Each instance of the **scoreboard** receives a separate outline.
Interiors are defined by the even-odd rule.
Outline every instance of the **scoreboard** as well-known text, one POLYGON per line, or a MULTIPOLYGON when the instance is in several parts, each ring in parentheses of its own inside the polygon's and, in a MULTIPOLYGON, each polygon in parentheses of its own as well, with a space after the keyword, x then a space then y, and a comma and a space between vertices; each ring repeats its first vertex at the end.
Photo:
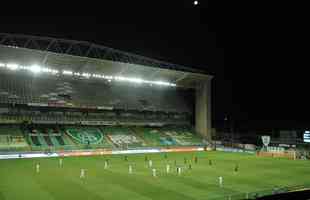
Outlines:
POLYGON ((310 143, 310 131, 305 131, 303 137, 304 142, 310 143))

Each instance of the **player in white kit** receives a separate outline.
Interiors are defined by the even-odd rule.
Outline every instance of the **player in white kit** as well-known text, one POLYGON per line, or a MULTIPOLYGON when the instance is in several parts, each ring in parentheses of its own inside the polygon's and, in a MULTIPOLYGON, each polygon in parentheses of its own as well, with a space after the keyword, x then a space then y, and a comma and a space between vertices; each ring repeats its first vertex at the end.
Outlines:
POLYGON ((223 179, 220 175, 219 180, 219 186, 222 187, 223 183, 223 179))
POLYGON ((62 167, 63 163, 63 159, 61 157, 59 160, 59 166, 62 167))
POLYGON ((170 165, 168 163, 166 166, 166 172, 167 174, 170 173, 170 165))
POLYGON ((153 177, 156 177, 156 169, 154 168, 153 167, 152 172, 153 177))
POLYGON ((80 176, 80 178, 85 178, 85 169, 81 169, 80 176))
POLYGON ((129 174, 132 174, 132 166, 130 164, 128 170, 129 170, 129 174))
POLYGON ((153 167, 152 166, 152 160, 149 160, 149 168, 153 167))
POLYGON ((39 173, 40 171, 40 164, 36 164, 36 172, 39 173))
POLYGON ((108 167, 108 162, 106 160, 104 164, 104 169, 107 169, 108 167))
POLYGON ((177 171, 178 175, 181 175, 181 167, 177 167, 177 171))

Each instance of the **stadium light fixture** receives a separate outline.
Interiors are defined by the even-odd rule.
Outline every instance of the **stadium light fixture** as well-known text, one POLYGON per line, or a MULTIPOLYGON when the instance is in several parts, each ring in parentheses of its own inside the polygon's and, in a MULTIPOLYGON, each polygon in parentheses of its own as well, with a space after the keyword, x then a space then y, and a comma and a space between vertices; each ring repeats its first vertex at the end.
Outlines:
POLYGON ((45 73, 52 73, 52 69, 46 68, 41 68, 41 71, 45 73))
POLYGON ((73 75, 73 72, 72 71, 64 70, 62 73, 65 75, 73 75))
POLYGON ((17 64, 9 63, 5 66, 9 69, 12 70, 17 70, 19 67, 17 64))
POLYGON ((20 64, 19 69, 26 70, 28 69, 27 66, 23 66, 21 65, 20 64))
POLYGON ((32 65, 29 69, 30 71, 36 74, 41 72, 42 70, 42 68, 40 66, 36 65, 32 65))
POLYGON ((100 74, 94 74, 83 72, 75 72, 68 70, 64 70, 60 72, 59 70, 48 68, 42 67, 38 65, 27 66, 23 66, 12 63, 0 63, 0 67, 5 67, 11 70, 15 70, 19 69, 28 70, 36 74, 41 72, 48 73, 55 75, 56 74, 61 73, 64 75, 76 76, 80 77, 91 78, 91 77, 96 78, 105 79, 109 81, 109 82, 114 81, 118 81, 135 83, 142 84, 156 85, 174 87, 178 86, 174 83, 172 83, 164 81, 152 81, 134 77, 119 76, 115 76, 100 74))
POLYGON ((88 78, 92 75, 88 73, 83 73, 82 76, 88 78))

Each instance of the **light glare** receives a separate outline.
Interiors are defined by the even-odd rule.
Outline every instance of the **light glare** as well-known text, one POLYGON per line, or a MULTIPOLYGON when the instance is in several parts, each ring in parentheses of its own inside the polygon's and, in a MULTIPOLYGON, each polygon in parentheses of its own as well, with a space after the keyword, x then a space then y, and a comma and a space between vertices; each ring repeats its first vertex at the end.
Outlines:
POLYGON ((18 66, 19 65, 10 63, 6 65, 8 69, 13 70, 17 70, 18 68, 18 66))
POLYGON ((166 86, 174 87, 178 86, 174 83, 167 82, 163 81, 155 81, 145 80, 141 78, 134 77, 116 76, 109 76, 102 74, 93 74, 82 72, 73 72, 68 70, 64 70, 61 72, 55 69, 48 68, 42 67, 38 65, 27 66, 23 66, 12 63, 0 63, 0 67, 6 67, 11 70, 15 70, 19 69, 28 70, 34 73, 38 73, 42 72, 46 73, 55 74, 61 73, 65 75, 76 76, 80 76, 88 78, 92 77, 96 78, 105 79, 109 81, 110 82, 115 80, 116 81, 129 82, 141 84, 143 83, 151 85, 155 85, 166 86))
POLYGON ((34 73, 40 73, 41 71, 41 67, 37 65, 34 65, 30 67, 29 70, 34 73))

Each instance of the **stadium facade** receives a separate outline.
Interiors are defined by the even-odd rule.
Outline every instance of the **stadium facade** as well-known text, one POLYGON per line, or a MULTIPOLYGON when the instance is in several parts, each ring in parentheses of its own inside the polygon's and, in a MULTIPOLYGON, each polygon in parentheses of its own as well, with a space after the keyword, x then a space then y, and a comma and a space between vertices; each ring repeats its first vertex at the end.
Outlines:
POLYGON ((65 124, 70 125, 77 123, 85 125, 131 125, 140 126, 187 125, 193 125, 196 131, 207 141, 211 141, 211 84, 212 76, 203 71, 193 69, 117 50, 88 42, 42 37, 1 33, 0 38, 0 96, 2 123, 19 123, 27 121, 37 124, 65 124))

